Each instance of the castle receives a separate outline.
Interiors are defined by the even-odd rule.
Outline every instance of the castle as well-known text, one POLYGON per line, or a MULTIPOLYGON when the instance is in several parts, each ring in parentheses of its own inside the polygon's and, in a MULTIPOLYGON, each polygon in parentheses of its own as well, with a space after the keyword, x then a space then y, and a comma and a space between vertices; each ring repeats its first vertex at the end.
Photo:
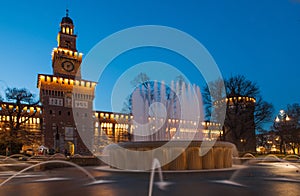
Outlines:
MULTIPOLYGON (((36 149, 41 145, 61 153, 67 151, 72 155, 77 154, 88 155, 92 155, 91 149, 97 152, 106 144, 102 141, 119 142, 124 142, 132 140, 134 128, 132 124, 133 115, 129 114, 101 111, 95 111, 93 107, 97 82, 83 79, 81 75, 81 64, 83 56, 77 49, 76 45, 77 37, 74 33, 74 24, 67 11, 66 16, 63 17, 60 23, 60 30, 57 36, 58 46, 52 50, 52 74, 38 74, 37 81, 37 86, 40 91, 40 101, 41 105, 36 109, 29 108, 27 112, 30 113, 31 109, 35 111, 35 115, 30 118, 27 123, 27 128, 37 133, 41 137, 30 147, 36 149)), ((202 131, 204 138, 211 139, 222 138, 223 132, 219 124, 211 122, 202 122, 202 131)), ((177 119, 168 119, 169 127, 176 127, 177 119)), ((0 124, 7 120, 6 114, 0 111, 0 124)), ((3 103, 0 107, 5 107, 11 103, 3 103)), ((253 149, 253 141, 250 148, 253 149)))

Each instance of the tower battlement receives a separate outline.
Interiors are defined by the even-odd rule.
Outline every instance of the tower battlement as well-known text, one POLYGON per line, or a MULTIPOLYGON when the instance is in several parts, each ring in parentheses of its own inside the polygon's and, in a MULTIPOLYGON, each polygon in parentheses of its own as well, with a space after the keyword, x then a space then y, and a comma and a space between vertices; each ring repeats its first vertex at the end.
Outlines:
POLYGON ((91 88, 91 89, 95 88, 95 87, 97 83, 95 82, 90 81, 86 80, 78 80, 70 78, 55 76, 51 75, 47 75, 39 74, 38 76, 38 80, 37 87, 40 88, 43 82, 44 83, 48 83, 49 85, 54 84, 64 85, 77 86, 91 88))
POLYGON ((61 48, 54 48, 51 55, 52 55, 52 62, 54 59, 54 54, 58 54, 60 56, 65 55, 69 57, 72 57, 78 60, 78 61, 82 61, 82 58, 83 54, 79 52, 67 49, 61 48))

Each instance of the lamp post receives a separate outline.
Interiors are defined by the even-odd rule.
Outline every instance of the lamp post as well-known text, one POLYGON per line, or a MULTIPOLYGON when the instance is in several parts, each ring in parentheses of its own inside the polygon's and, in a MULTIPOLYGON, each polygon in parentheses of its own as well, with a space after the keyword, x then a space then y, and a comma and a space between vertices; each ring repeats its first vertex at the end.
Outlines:
POLYGON ((244 153, 245 151, 245 149, 246 139, 242 138, 240 140, 242 147, 244 153))
POLYGON ((286 126, 288 121, 290 121, 290 119, 289 117, 284 110, 280 110, 278 115, 277 115, 275 119, 274 126, 279 132, 280 137, 281 141, 280 146, 280 151, 282 154, 282 145, 284 148, 284 154, 286 154, 286 143, 284 135, 288 133, 283 133, 287 130, 284 129, 288 128, 286 126))

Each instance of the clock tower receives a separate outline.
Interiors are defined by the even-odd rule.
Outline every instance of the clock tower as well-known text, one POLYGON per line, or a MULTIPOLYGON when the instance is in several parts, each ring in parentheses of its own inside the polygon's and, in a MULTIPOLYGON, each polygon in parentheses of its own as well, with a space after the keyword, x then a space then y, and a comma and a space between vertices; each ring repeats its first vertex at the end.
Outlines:
POLYGON ((60 25, 60 30, 57 37, 58 47, 53 49, 52 56, 52 62, 53 74, 39 74, 38 79, 37 86, 40 90, 40 100, 42 104, 43 120, 42 132, 43 136, 43 144, 47 147, 61 153, 67 152, 71 154, 79 154, 86 155, 91 154, 88 147, 92 146, 92 137, 94 128, 93 117, 93 108, 94 92, 96 84, 95 82, 82 79, 80 67, 82 60, 82 54, 77 51, 76 46, 76 41, 77 37, 74 33, 74 25, 72 20, 69 16, 68 10, 67 9, 66 16, 62 18, 60 25))
POLYGON ((53 74, 59 76, 67 76, 73 78, 78 77, 76 78, 81 78, 80 66, 82 59, 82 53, 79 53, 76 48, 76 41, 77 37, 74 33, 74 25, 72 20, 69 16, 68 11, 67 9, 66 16, 62 18, 60 25, 60 30, 57 36, 58 47, 53 49, 52 58, 52 62, 53 74))

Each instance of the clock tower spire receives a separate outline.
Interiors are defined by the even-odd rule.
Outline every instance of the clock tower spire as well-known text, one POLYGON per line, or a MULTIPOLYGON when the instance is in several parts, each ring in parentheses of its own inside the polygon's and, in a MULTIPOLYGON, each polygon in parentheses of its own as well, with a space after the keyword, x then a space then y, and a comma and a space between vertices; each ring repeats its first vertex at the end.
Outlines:
POLYGON ((57 40, 58 42, 58 47, 72 50, 73 51, 77 51, 76 48, 76 40, 77 36, 74 33, 74 25, 72 20, 69 16, 69 11, 67 8, 66 12, 66 16, 62 18, 62 20, 60 24, 60 31, 58 34, 57 40))
POLYGON ((79 53, 76 48, 76 41, 77 37, 74 33, 74 26, 73 21, 69 16, 69 11, 67 8, 66 12, 66 16, 63 17, 60 24, 60 30, 58 33, 57 37, 58 47, 53 49, 52 58, 52 62, 53 74, 57 76, 62 76, 71 78, 75 78, 81 79, 81 75, 80 66, 82 59, 82 53, 79 53))

